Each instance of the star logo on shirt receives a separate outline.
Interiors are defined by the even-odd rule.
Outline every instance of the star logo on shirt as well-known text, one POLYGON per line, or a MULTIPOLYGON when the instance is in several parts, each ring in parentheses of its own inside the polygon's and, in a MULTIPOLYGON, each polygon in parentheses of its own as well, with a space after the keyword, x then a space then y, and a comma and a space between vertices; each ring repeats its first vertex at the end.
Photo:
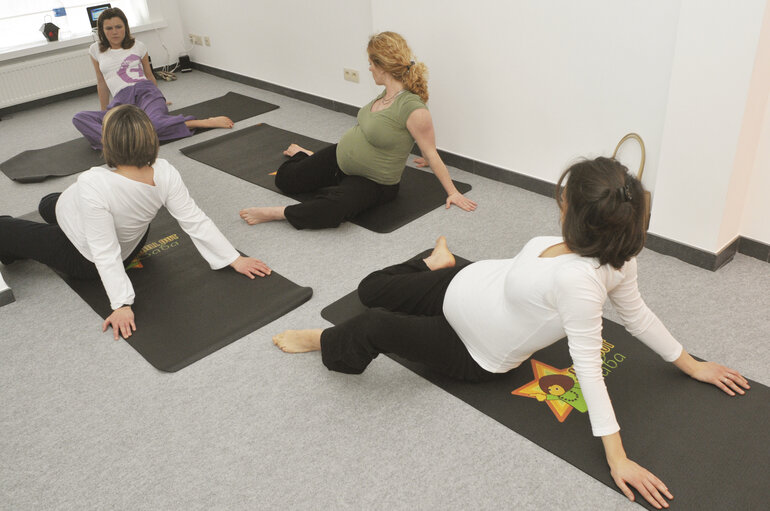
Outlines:
POLYGON ((541 402, 545 402, 559 422, 564 422, 574 408, 585 414, 587 408, 578 382, 572 371, 572 367, 560 369, 536 360, 532 358, 531 362, 534 378, 533 380, 513 391, 513 395, 536 399, 541 402))

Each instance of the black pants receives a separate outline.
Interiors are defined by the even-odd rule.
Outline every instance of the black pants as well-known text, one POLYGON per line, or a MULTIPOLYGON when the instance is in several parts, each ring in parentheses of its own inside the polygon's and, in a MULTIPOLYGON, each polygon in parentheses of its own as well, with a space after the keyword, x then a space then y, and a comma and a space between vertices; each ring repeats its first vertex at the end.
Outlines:
POLYGON ((431 271, 421 259, 414 259, 370 274, 359 284, 358 293, 363 304, 373 308, 337 326, 324 330, 321 336, 322 361, 329 370, 353 374, 360 374, 379 353, 394 353, 409 360, 422 363, 441 373, 457 379, 472 381, 484 381, 494 378, 497 374, 486 371, 477 364, 443 315, 443 301, 449 282, 463 267, 455 267, 431 271))
MULTIPOLYGON (((7 265, 18 259, 33 259, 76 279, 94 280, 100 277, 94 263, 85 258, 69 240, 57 223, 55 209, 60 193, 46 195, 40 202, 38 211, 46 223, 41 223, 0 215, 0 262, 7 265)), ((141 249, 147 239, 147 231, 144 236, 124 262, 129 263, 141 249)))
POLYGON ((298 152, 280 166, 276 174, 275 182, 277 187, 287 194, 298 194, 319 191, 313 199, 285 208, 285 216, 291 225, 298 229, 317 229, 337 227, 343 222, 353 218, 369 208, 395 200, 400 185, 382 185, 361 176, 349 176, 343 173, 337 163, 336 144, 319 151, 310 156, 303 152, 298 152))

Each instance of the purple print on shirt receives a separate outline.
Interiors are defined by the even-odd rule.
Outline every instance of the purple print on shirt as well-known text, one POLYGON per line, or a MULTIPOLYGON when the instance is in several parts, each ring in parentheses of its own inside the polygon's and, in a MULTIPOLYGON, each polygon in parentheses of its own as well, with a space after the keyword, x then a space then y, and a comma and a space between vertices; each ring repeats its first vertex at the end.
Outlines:
POLYGON ((135 54, 131 54, 123 61, 116 74, 124 81, 128 83, 135 83, 146 79, 143 69, 141 58, 135 54))

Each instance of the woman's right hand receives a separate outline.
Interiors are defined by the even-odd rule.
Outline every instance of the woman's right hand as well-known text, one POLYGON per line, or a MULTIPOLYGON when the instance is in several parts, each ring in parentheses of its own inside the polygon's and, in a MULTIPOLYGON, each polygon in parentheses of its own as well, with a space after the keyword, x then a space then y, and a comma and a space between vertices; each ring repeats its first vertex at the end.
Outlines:
POLYGON ((263 262, 255 258, 239 256, 239 257, 229 265, 238 272, 252 279, 256 276, 263 277, 271 274, 272 270, 263 262))
POLYGON ((610 462, 611 474, 616 484, 630 501, 635 501, 634 492, 628 487, 628 483, 632 486, 652 505, 657 509, 670 507, 666 499, 673 499, 673 495, 669 491, 665 484, 653 474, 643 467, 626 457, 621 458, 610 462))
POLYGON ((647 501, 657 509, 668 508, 669 504, 665 498, 674 499, 664 483, 648 470, 629 459, 626 455, 619 432, 601 436, 607 460, 614 481, 629 500, 635 501, 634 492, 629 488, 628 484, 635 488, 647 501))
POLYGON ((103 332, 107 330, 108 326, 112 326, 115 340, 118 340, 120 335, 125 339, 131 336, 132 332, 136 330, 136 326, 134 320, 134 314, 130 306, 127 305, 114 310, 112 314, 103 322, 103 332))

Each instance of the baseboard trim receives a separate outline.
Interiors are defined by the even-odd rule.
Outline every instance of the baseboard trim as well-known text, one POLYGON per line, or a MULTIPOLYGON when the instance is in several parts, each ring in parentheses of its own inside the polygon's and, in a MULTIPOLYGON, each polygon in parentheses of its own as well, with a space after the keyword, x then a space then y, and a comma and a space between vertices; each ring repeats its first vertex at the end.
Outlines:
POLYGON ((96 85, 94 85, 62 93, 47 97, 10 106, 4 108, 0 108, 0 117, 13 113, 54 103, 59 101, 90 94, 96 92, 96 85))
MULTIPOLYGON (((645 247, 659 253, 675 257, 685 262, 714 272, 732 260, 737 252, 770 263, 770 245, 749 238, 739 237, 717 254, 683 244, 648 232, 645 247)), ((556 185, 549 182, 439 149, 439 155, 446 164, 489 179, 511 185, 549 197, 554 197, 556 185)), ((199 63, 191 62, 192 68, 217 76, 303 101, 335 111, 355 116, 361 108, 307 93, 199 63)), ((413 152, 420 155, 419 148, 415 147, 413 152)))
POLYGON ((744 255, 758 259, 765 262, 770 262, 770 245, 747 237, 740 237, 740 244, 739 242, 738 252, 744 255))
POLYGON ((310 103, 321 107, 355 116, 360 108, 355 106, 321 97, 282 86, 236 73, 216 68, 203 64, 191 62, 191 68, 199 70, 217 76, 258 88, 310 103))
POLYGON ((740 243, 740 237, 735 240, 721 251, 715 254, 711 252, 686 245, 652 233, 648 233, 645 247, 656 252, 674 257, 688 263, 711 271, 715 271, 732 260, 738 251, 738 247, 740 243))

